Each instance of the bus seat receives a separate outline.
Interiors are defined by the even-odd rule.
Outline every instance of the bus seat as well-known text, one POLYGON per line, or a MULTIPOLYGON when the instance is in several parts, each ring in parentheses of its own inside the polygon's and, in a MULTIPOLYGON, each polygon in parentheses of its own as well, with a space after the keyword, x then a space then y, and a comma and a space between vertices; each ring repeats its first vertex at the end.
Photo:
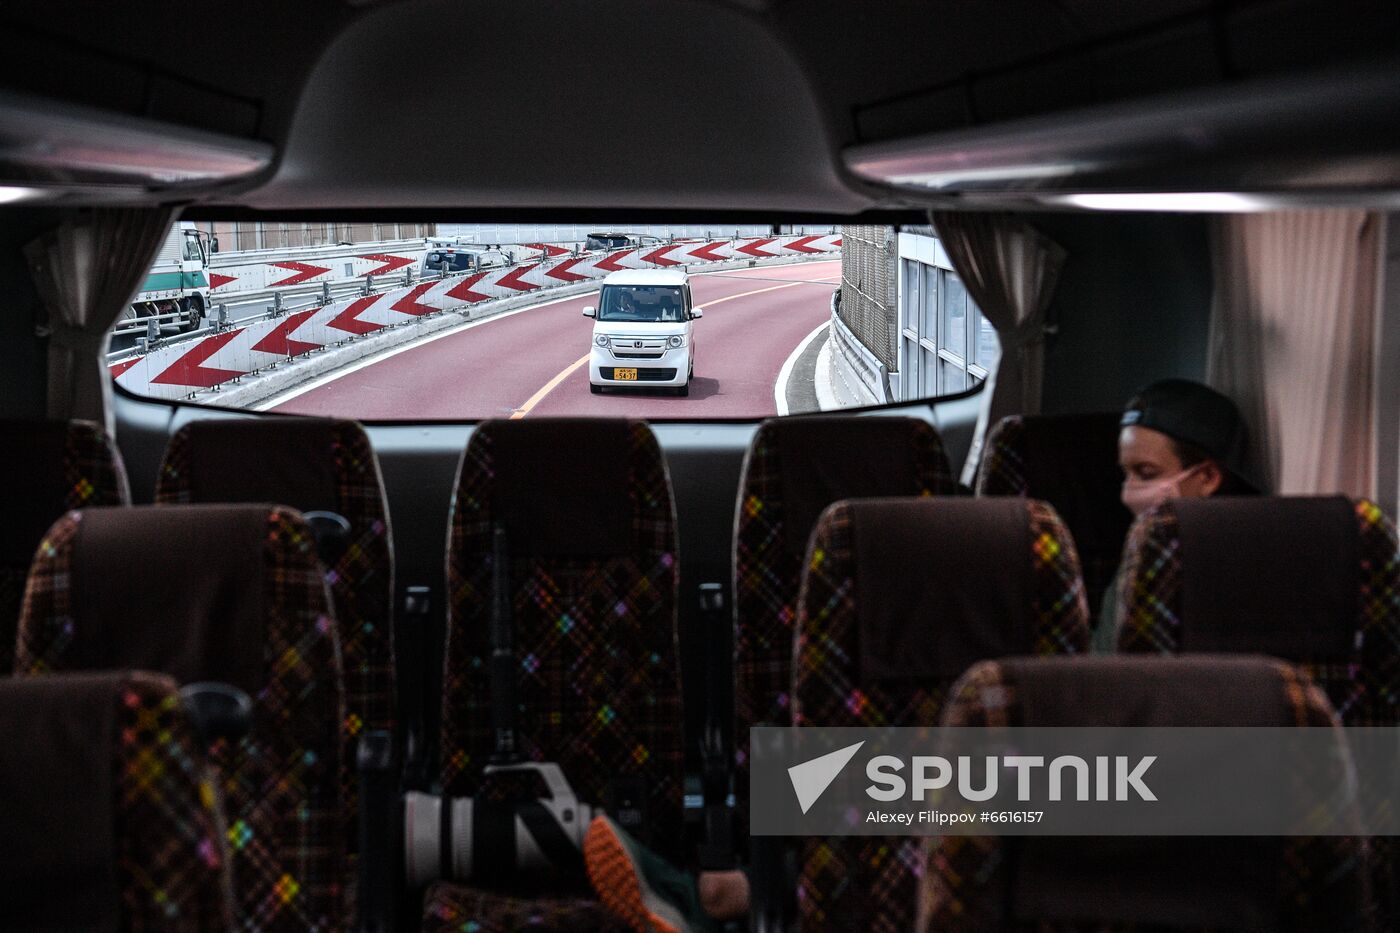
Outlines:
POLYGON ((53 522, 72 509, 130 504, 130 496, 121 456, 103 427, 87 421, 59 422, 5 420, 0 422, 0 472, 5 492, 5 522, 0 557, 0 671, 7 675, 12 669, 16 632, 27 574, 38 543, 53 522))
POLYGON ((49 530, 37 553, 20 623, 16 675, 95 669, 146 669, 168 674, 181 684, 214 680, 237 688, 255 700, 250 732, 235 744, 217 740, 209 751, 225 801, 237 908, 245 930, 325 930, 345 927, 347 885, 341 768, 343 693, 337 635, 330 600, 310 532, 297 513, 283 507, 260 505, 202 505, 92 509, 69 513, 49 530))
MULTIPOLYGON (((1265 652, 1303 666, 1328 697, 1346 726, 1395 726, 1400 722, 1400 552, 1395 527, 1378 506, 1368 500, 1333 497, 1250 497, 1171 500, 1136 520, 1130 533, 1120 587, 1118 649, 1128 653, 1265 652)), ((1400 924, 1400 852, 1393 836, 1372 839, 1373 886, 1385 929, 1400 924)))
POLYGON ((50 931, 161 930, 170 933, 223 933, 233 929, 226 846, 215 792, 174 682, 160 675, 120 672, 9 679, 0 683, 0 783, 0 833, 6 841, 0 853, 0 928, 50 931))
MULTIPOLYGON (((924 841, 916 931, 966 933, 988 929, 1061 933, 1080 931, 1176 930, 1182 933, 1252 929, 1361 931, 1370 928, 1364 841, 1353 837, 1037 837, 945 836, 924 841)), ((1016 658, 978 663, 949 692, 941 724, 952 727, 1085 727, 1300 726, 1332 728, 1337 722, 1328 701, 1304 671, 1278 660, 1245 656, 1202 655, 1188 658, 1090 657, 1042 659, 1016 658)))
POLYGON ((1388 726, 1400 723, 1400 556, 1395 527, 1372 501, 1339 497, 1249 497, 1170 500, 1139 518, 1130 533, 1118 599, 1120 608, 1119 651, 1129 653, 1232 652, 1266 653, 1304 666, 1327 695, 1346 726, 1388 726))
MULTIPOLYGON (((336 554, 321 554, 339 628, 346 701, 344 762, 353 762, 359 737, 368 730, 393 730, 396 722, 396 670, 393 637, 394 573, 388 510, 377 458, 363 427, 355 421, 307 418, 199 420, 180 428, 170 440, 158 475, 157 504, 242 503, 275 502, 304 512, 332 512, 349 522, 348 540, 341 542, 336 554)), ((347 789, 347 822, 354 838, 356 793, 353 783, 347 789)))
POLYGON ((740 839, 747 834, 748 766, 748 729, 761 725, 786 725, 789 721, 794 625, 801 572, 808 539, 825 507, 838 500, 861 497, 949 495, 957 491, 938 433, 926 422, 913 418, 820 416, 776 419, 764 422, 753 438, 742 467, 735 522, 734 573, 734 630, 735 790, 740 839))
MULTIPOLYGON (((793 721, 796 726, 867 727, 937 725, 948 689, 971 664, 996 656, 1085 652, 1089 642, 1088 616, 1073 538, 1052 507, 1038 500, 939 498, 935 499, 871 499, 836 503, 825 511, 813 534, 798 605, 796 662, 793 685, 793 721)), ((803 840, 799 880, 800 926, 804 933, 861 929, 907 930, 913 925, 920 839, 907 837, 814 837, 803 840)))
MULTIPOLYGON (((683 863, 683 738, 677 642, 677 540, 670 477, 655 436, 641 420, 544 419, 484 421, 472 434, 460 464, 453 502, 448 560, 448 630, 445 654, 440 779, 445 795, 507 798, 548 796, 534 781, 483 777, 483 769, 497 749, 491 684, 494 537, 502 528, 511 576, 511 619, 517 746, 527 760, 557 763, 580 802, 602 808, 657 853, 683 863)), ((463 884, 443 883, 429 889, 423 928, 447 931, 478 923, 481 929, 508 929, 521 891, 508 867, 463 884)), ((583 886, 562 885, 560 891, 531 889, 531 909, 561 929, 590 929, 610 922, 583 886)))
POLYGON ((1098 616, 1105 593, 1116 573, 1132 516, 1120 500, 1122 473, 1118 464, 1117 440, 1121 415, 1115 412, 1104 413, 1005 417, 990 432, 975 482, 978 496, 1019 496, 1042 499, 1056 508, 1078 545, 1091 617, 1098 616))

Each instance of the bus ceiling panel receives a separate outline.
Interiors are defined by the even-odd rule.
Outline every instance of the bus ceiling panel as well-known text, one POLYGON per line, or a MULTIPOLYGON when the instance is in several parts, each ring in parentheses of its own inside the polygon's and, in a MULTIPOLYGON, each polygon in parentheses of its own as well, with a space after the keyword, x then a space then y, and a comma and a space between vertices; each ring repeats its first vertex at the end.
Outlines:
POLYGON ((1400 69, 1394 61, 1369 68, 1258 82, 1071 111, 982 127, 850 147, 844 152, 846 166, 859 176, 938 203, 993 204, 1013 197, 1053 206, 1087 206, 1065 200, 1064 195, 1157 192, 1232 193, 1255 196, 1257 208, 1303 204, 1353 203, 1400 190, 1400 69))

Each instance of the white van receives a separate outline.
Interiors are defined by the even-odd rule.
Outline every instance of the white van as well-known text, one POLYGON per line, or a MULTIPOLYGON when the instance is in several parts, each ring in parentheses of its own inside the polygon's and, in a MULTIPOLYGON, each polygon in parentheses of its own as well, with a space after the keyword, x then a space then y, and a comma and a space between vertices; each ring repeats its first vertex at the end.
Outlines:
POLYGON ((595 319, 591 357, 589 362, 590 390, 598 395, 605 386, 643 385, 674 388, 678 395, 687 396, 694 367, 694 321, 703 315, 693 306, 687 273, 675 270, 626 270, 612 273, 604 279, 598 305, 583 308, 583 315, 595 319))

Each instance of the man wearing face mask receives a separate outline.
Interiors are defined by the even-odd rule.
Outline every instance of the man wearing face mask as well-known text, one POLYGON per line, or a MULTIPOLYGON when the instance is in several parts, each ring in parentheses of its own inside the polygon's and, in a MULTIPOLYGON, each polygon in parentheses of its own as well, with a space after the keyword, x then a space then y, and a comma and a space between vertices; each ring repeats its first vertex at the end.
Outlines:
MULTIPOLYGON (((1178 379, 1160 381, 1141 390, 1128 404, 1120 422, 1119 462, 1124 474, 1121 501, 1137 516, 1170 498, 1258 494, 1258 489, 1242 476, 1246 436, 1245 424, 1235 404, 1227 397, 1199 383, 1178 379)), ((1104 604, 1092 638, 1095 652, 1110 653, 1114 650, 1118 625, 1117 593, 1120 579, 1116 578, 1105 594, 1104 604)))

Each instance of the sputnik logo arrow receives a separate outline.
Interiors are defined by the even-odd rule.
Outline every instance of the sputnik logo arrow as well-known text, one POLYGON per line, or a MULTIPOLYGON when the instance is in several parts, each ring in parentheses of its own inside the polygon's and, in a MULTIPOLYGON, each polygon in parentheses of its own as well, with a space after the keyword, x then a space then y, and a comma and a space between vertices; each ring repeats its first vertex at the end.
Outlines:
POLYGON ((641 258, 645 261, 662 266, 682 265, 680 261, 668 258, 665 254, 676 247, 672 244, 657 249, 641 258))
POLYGON ((538 263, 521 267, 512 271, 498 280, 497 285, 523 291, 532 290, 541 287, 535 284, 523 281, 521 277, 536 267, 538 263))
POLYGON ((611 254, 599 260, 595 264, 595 268, 611 271, 622 271, 627 268, 617 263, 620 259, 636 251, 632 249, 628 249, 615 253, 611 254))
POLYGON ((820 236, 805 236, 786 244, 784 248, 790 250, 805 253, 819 253, 823 251, 820 249, 807 245, 821 238, 820 236))
POLYGON ((566 260, 554 266, 545 272, 545 276, 555 278, 565 282, 571 282, 585 280, 588 276, 568 271, 573 266, 584 261, 583 257, 566 260))
POLYGON ((291 339, 290 334, 320 309, 313 308, 290 315, 264 336, 262 340, 252 346, 252 350, 290 357, 318 349, 320 345, 291 339))
POLYGON ((736 248, 738 252, 744 253, 755 257, 768 258, 776 256, 777 254, 763 251, 759 248, 775 241, 773 238, 763 238, 752 241, 736 248))
POLYGON ((445 297, 471 302, 489 300, 492 296, 471 290, 473 286, 492 273, 488 272, 480 272, 469 276, 457 283, 445 293, 445 297))
POLYGON ((367 271, 362 275, 379 276, 390 273, 413 263, 414 259, 386 254, 371 254, 357 257, 358 258, 383 264, 377 268, 367 271))
POLYGON ((841 772, 864 743, 862 741, 791 767, 788 772, 802 812, 806 814, 812 806, 841 772))
POLYGON ((226 275, 210 271, 209 276, 211 290, 221 287, 221 286, 237 280, 238 277, 226 275))
POLYGON ((207 388, 244 374, 238 371, 202 367, 202 363, 243 332, 241 328, 206 338, 189 351, 177 359, 173 364, 151 380, 152 384, 163 384, 207 388))
POLYGON ((436 307, 418 303, 418 298, 438 284, 435 280, 416 285, 399 300, 391 305, 391 310, 415 316, 437 313, 441 309, 436 307))
POLYGON ((706 261, 721 261, 727 258, 715 252, 728 244, 723 241, 704 244, 705 245, 690 250, 692 257, 706 261))
POLYGON ((272 266, 293 271, 297 273, 280 281, 271 283, 268 287, 276 287, 300 284, 321 274, 332 271, 328 268, 294 261, 268 263, 272 266))
POLYGON ((386 325, 357 319, 358 315, 372 306, 378 301, 381 295, 373 295, 360 298, 353 302, 327 324, 327 326, 357 335, 367 334, 384 327, 386 325))

